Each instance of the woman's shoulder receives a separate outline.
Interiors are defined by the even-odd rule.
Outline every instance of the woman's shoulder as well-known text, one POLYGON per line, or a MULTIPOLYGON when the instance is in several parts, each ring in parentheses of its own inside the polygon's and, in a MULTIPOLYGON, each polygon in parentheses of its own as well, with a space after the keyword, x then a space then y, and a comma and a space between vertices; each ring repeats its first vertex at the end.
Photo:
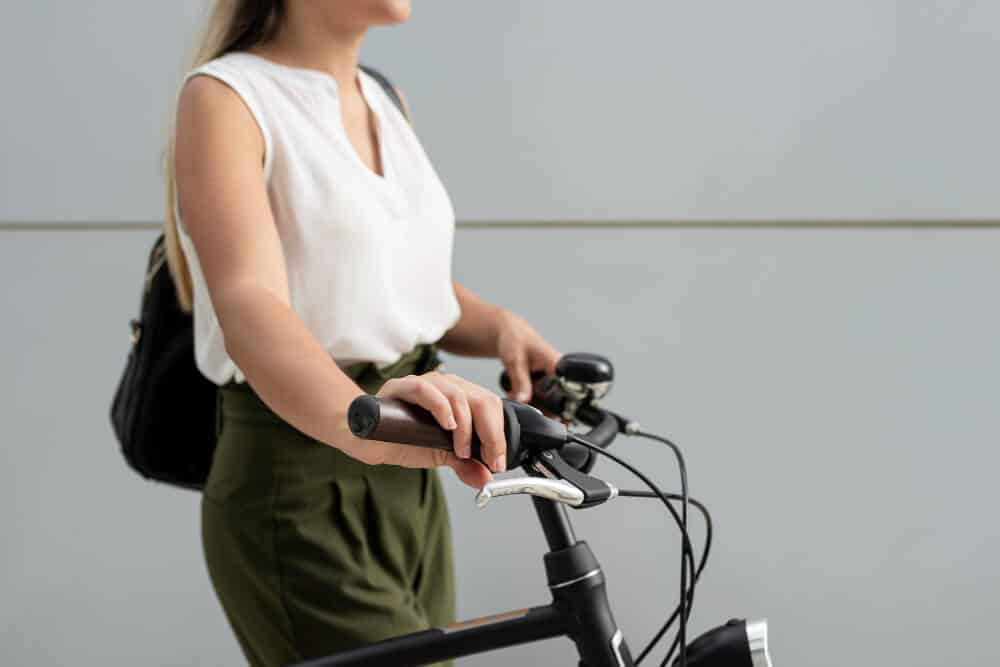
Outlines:
POLYGON ((235 54, 225 54, 193 69, 186 76, 178 97, 176 121, 179 136, 182 131, 199 137, 191 144, 210 144, 213 137, 223 137, 228 144, 249 146, 255 153, 263 151, 265 171, 269 172, 272 151, 270 125, 265 111, 267 107, 259 92, 259 88, 240 66, 241 59, 235 54))
POLYGON ((261 102, 260 85, 253 75, 252 70, 253 64, 240 52, 231 52, 212 59, 193 68, 184 77, 179 98, 192 100, 203 107, 223 107, 227 104, 232 105, 235 98, 239 98, 241 103, 247 107, 259 123, 263 120, 261 111, 264 106, 261 102))
POLYGON ((265 83, 270 71, 260 63, 263 59, 248 52, 240 51, 232 51, 213 58, 191 69, 183 78, 182 89, 195 89, 199 93, 189 93, 184 90, 182 94, 199 94, 208 100, 230 96, 234 93, 250 111, 260 125, 264 125, 266 109, 274 96, 273 87, 265 83))
POLYGON ((238 51, 233 51, 215 57, 190 69, 185 76, 185 80, 189 79, 200 74, 217 74, 249 78, 261 70, 257 57, 248 52, 238 51))

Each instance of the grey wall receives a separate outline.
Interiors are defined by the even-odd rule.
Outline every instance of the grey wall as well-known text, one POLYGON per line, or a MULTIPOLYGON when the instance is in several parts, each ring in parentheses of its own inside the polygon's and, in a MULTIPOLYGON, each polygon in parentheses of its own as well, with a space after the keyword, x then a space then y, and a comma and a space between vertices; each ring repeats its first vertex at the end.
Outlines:
MULTIPOLYGON (((717 541, 698 599, 692 627, 702 629, 737 614, 770 618, 776 664, 833 667, 847 663, 980 666, 1000 661, 992 636, 999 593, 1000 534, 995 521, 1000 433, 1000 314, 995 308, 1000 230, 464 230, 456 240, 456 275, 491 299, 517 307, 562 349, 603 351, 616 361, 619 380, 607 402, 679 441, 688 456, 693 493, 711 505, 717 522, 717 541)), ((123 467, 106 419, 107 406, 128 345, 127 328, 151 232, 34 232, 0 234, 0 279, 4 348, 0 361, 3 445, 0 449, 0 523, 4 528, 0 593, 0 663, 14 665, 240 664, 240 656, 215 601, 201 560, 196 495, 146 483, 123 467)), ((545 602, 541 537, 526 499, 513 497, 476 511, 471 492, 445 474, 455 527, 462 616, 473 616, 545 602)), ((625 499, 574 515, 605 566, 618 619, 634 648, 652 632, 676 594, 677 540, 662 510, 647 501, 625 499)), ((575 664, 567 641, 559 641, 464 661, 462 665, 575 664)), ((628 440, 617 449, 675 488, 676 472, 666 451, 628 440)), ((453 369, 492 387, 497 368, 490 362, 457 360, 453 369)), ((621 484, 635 484, 603 463, 598 471, 621 484)))
MULTIPOLYGON (((487 297, 519 309, 563 350, 599 350, 615 359, 620 379, 609 402, 678 440, 688 454, 693 492, 711 505, 717 521, 717 540, 691 626, 702 629, 737 614, 770 618, 776 664, 997 664, 1000 653, 991 639, 999 590, 1000 531, 996 527, 1000 390, 999 229, 463 229, 457 236, 456 274, 487 297)), ((527 219, 592 220, 655 219, 996 218, 1000 207, 995 167, 999 97, 991 68, 1000 52, 997 3, 889 0, 613 3, 551 1, 418 3, 411 24, 373 33, 364 56, 402 84, 415 111, 418 130, 465 220, 527 219)), ((0 417, 4 426, 0 459, 0 664, 239 664, 241 658, 210 589, 199 551, 197 496, 146 483, 124 468, 106 420, 108 403, 127 348, 127 329, 152 231, 14 231, 0 224, 0 417)), ((176 81, 204 3, 48 2, 13 3, 0 20, 0 222, 130 222, 161 217, 158 156, 176 81)), ((456 534, 463 617, 545 602, 540 536, 525 499, 509 499, 476 512, 469 491, 446 475, 456 534)), ((618 619, 636 650, 674 602, 677 540, 661 510, 650 503, 626 499, 574 516, 605 565, 618 619)), ((567 641, 466 660, 467 665, 575 664, 567 641)), ((667 453, 635 441, 618 449, 668 483, 677 478, 667 453)), ((497 370, 491 363, 457 360, 452 368, 491 387, 497 370)), ((626 477, 602 465, 609 478, 631 486, 626 477)))
MULTIPOLYGON (((409 25, 374 32, 365 57, 393 76, 409 94, 422 137, 451 190, 461 219, 794 218, 915 218, 995 217, 1000 203, 994 156, 1000 151, 995 119, 1000 115, 1000 90, 990 83, 1000 52, 1000 4, 986 0, 763 0, 753 3, 622 0, 617 2, 519 1, 418 2, 409 25)), ((160 3, 43 1, 10 4, 0 24, 0 71, 4 121, 0 126, 0 220, 157 220, 162 216, 158 158, 174 93, 204 1, 160 3)))

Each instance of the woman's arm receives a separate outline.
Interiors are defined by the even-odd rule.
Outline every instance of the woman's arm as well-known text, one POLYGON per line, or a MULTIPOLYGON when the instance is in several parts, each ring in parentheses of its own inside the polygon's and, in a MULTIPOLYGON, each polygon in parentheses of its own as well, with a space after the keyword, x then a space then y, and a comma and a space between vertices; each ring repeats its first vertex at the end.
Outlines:
POLYGON ((498 357, 497 340, 501 322, 508 314, 502 307, 487 302, 459 283, 455 280, 453 284, 455 293, 461 312, 460 319, 445 335, 438 343, 443 349, 458 355, 478 357, 498 357))
MULTIPOLYGON (((224 336, 226 350, 267 405, 300 431, 368 463, 392 463, 414 467, 452 466, 465 482, 479 487, 489 479, 489 472, 477 463, 457 458, 453 453, 360 440, 347 429, 346 411, 351 401, 363 392, 338 366, 290 306, 284 255, 268 201, 262 166, 264 143, 258 126, 235 91, 216 79, 202 76, 191 78, 180 95, 177 118, 175 164, 179 203, 185 226, 194 244, 224 336)), ((475 429, 489 452, 496 456, 503 448, 502 418, 497 425, 500 409, 471 386, 457 387, 440 375, 411 377, 389 383, 381 394, 415 402, 430 410, 445 428, 455 428, 455 414, 460 415, 455 447, 466 450, 468 436, 470 405, 476 417, 475 429)))
POLYGON ((266 403, 300 430, 322 441, 339 446, 350 442, 345 416, 346 405, 362 391, 344 375, 290 307, 284 257, 266 193, 262 170, 263 140, 258 127, 236 93, 220 81, 207 77, 195 77, 184 86, 178 105, 175 164, 179 203, 184 222, 198 254, 213 306, 224 334, 226 351, 266 403))
POLYGON ((454 285, 455 293, 461 309, 460 320, 438 341, 442 349, 460 355, 499 358, 512 380, 511 398, 522 401, 530 400, 531 392, 530 371, 541 370, 552 375, 561 354, 540 336, 525 320, 509 310, 485 301, 455 280, 454 285))

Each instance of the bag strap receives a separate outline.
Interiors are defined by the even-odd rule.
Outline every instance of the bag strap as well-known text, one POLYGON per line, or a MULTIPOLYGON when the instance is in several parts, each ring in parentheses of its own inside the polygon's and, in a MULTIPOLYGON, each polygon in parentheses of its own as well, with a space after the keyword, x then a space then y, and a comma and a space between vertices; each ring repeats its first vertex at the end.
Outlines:
POLYGON ((409 121, 409 116, 398 92, 387 77, 377 70, 371 67, 364 65, 359 65, 359 68, 377 81, 403 115, 409 121))
POLYGON ((158 271, 166 265, 166 258, 165 237, 162 231, 158 236, 151 250, 147 265, 147 270, 144 279, 144 285, 143 289, 144 293, 148 293, 151 289, 154 278, 158 271))

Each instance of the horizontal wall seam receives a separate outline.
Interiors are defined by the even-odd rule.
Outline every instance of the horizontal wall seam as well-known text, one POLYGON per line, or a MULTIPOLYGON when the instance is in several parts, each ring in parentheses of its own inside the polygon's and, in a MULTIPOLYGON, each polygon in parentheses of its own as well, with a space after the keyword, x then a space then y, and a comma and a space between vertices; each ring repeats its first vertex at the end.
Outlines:
MULTIPOLYGON (((459 229, 481 230, 496 229, 573 229, 577 230, 598 229, 820 229, 967 229, 1000 228, 1000 219, 918 220, 895 219, 845 220, 735 220, 639 220, 605 221, 504 220, 500 221, 461 221, 456 224, 459 229)), ((83 231, 146 231, 159 229, 163 223, 151 221, 134 222, 58 221, 0 221, 0 232, 83 231)))

